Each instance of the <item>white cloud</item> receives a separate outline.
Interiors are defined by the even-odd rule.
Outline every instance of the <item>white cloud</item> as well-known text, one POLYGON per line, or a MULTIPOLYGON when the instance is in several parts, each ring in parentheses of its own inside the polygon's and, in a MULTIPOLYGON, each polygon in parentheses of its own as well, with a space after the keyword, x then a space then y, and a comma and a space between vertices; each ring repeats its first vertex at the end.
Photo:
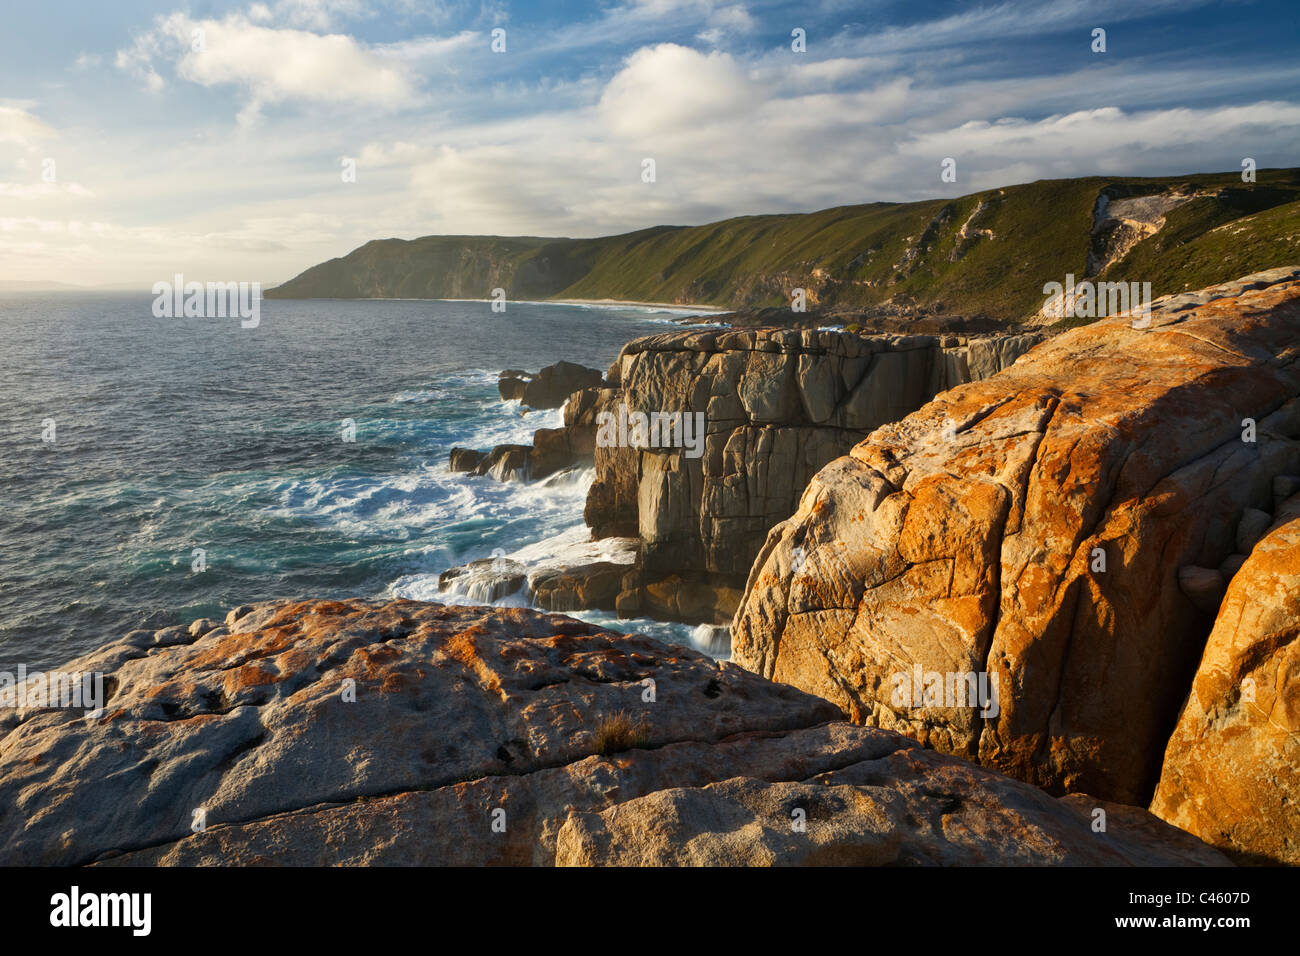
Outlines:
POLYGON ((27 110, 17 107, 0 105, 0 143, 15 143, 20 146, 29 148, 35 145, 36 141, 51 137, 55 131, 27 110))
POLYGON ((461 53, 476 44, 483 44, 483 48, 488 49, 483 34, 469 29, 448 37, 422 37, 390 44, 374 48, 376 53, 401 60, 412 62, 443 58, 453 54, 461 53))
POLYGON ((179 77, 206 87, 232 85, 246 96, 241 118, 245 122, 256 119, 264 105, 288 102, 314 102, 394 110, 411 104, 418 98, 413 77, 399 59, 387 57, 343 34, 322 35, 295 29, 275 29, 257 24, 243 15, 231 15, 219 20, 196 20, 178 12, 162 18, 128 50, 118 51, 117 65, 143 78, 151 89, 161 89, 164 83, 154 64, 157 59, 171 60, 179 77))
POLYGON ((625 66, 610 80, 601 97, 599 108, 609 128, 620 135, 649 137, 680 132, 694 124, 707 123, 739 110, 748 111, 759 101, 762 93, 729 54, 718 52, 706 54, 673 43, 640 49, 628 59, 625 66))

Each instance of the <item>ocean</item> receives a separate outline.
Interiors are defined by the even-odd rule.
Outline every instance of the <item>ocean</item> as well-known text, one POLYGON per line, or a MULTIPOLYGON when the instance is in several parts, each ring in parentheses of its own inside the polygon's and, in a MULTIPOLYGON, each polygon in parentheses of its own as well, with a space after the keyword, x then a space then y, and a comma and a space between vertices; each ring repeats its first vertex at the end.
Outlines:
MULTIPOLYGON (((499 399, 496 377, 504 368, 536 369, 564 358, 604 370, 631 338, 663 331, 682 310, 515 302, 497 314, 484 302, 412 300, 263 300, 259 326, 244 329, 237 318, 155 318, 148 293, 0 293, 0 669, 54 667, 130 631, 222 616, 235 605, 273 598, 408 597, 438 601, 437 574, 450 567, 498 553, 561 553, 586 541, 582 513, 590 471, 542 483, 509 483, 448 472, 448 451, 457 445, 488 450, 494 443, 530 443, 533 430, 562 424, 560 410, 526 412, 499 399), (356 440, 345 441, 348 419, 356 440)), ((574 616, 683 643, 692 641, 688 626, 578 612, 574 616)))

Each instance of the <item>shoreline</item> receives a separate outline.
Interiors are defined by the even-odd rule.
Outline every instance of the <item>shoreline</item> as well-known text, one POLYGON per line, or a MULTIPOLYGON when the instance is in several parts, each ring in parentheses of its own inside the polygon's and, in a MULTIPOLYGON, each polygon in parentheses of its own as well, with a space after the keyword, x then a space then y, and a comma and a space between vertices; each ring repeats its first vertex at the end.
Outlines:
MULTIPOLYGON (((737 311, 731 307, 704 304, 676 303, 614 299, 592 299, 574 298, 570 299, 515 300, 506 299, 508 303, 523 304, 597 306, 616 308, 652 308, 692 313, 713 313, 722 314, 737 311)), ((309 301, 315 299, 336 299, 340 301, 418 301, 441 302, 472 302, 489 303, 493 300, 487 298, 405 297, 370 296, 345 298, 331 297, 284 297, 272 296, 271 300, 290 301, 309 301)))
POLYGON ((736 310, 727 307, 702 304, 651 302, 615 299, 580 299, 516 300, 530 304, 585 305, 620 307, 648 307, 669 309, 681 311, 698 311, 714 313, 728 313, 736 310))

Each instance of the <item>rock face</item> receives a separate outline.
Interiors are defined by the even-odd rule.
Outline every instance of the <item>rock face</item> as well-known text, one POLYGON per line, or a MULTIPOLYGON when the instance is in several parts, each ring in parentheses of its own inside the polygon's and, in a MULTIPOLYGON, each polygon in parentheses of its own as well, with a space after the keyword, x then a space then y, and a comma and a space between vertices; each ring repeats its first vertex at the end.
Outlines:
POLYGON ((486 456, 484 452, 458 447, 453 447, 449 455, 449 469, 453 472, 473 472, 486 456))
POLYGON ((556 862, 560 865, 643 866, 699 866, 1134 865, 1223 865, 1200 841, 1171 828, 1160 827, 1141 809, 1097 801, 1080 794, 1060 800, 964 762, 905 744, 875 756, 868 750, 859 762, 800 781, 771 782, 741 776, 701 787, 664 789, 605 809, 572 814, 556 836, 556 862), (1092 830, 1096 809, 1105 811, 1105 832, 1092 830), (803 831, 791 825, 801 811, 803 831))
MULTIPOLYGON (((455 446, 449 454, 449 470, 453 472, 467 472, 480 476, 486 475, 502 481, 515 480, 541 480, 568 468, 593 466, 596 430, 595 417, 600 388, 584 388, 568 396, 560 403, 565 405, 565 424, 559 428, 535 429, 532 445, 507 444, 495 446, 487 453, 455 446)), ((507 388, 502 379, 502 396, 506 397, 507 388)))
POLYGON ((526 610, 448 607, 416 602, 322 601, 242 606, 217 627, 211 620, 155 632, 135 631, 64 669, 107 672, 109 696, 99 718, 65 710, 8 710, 0 728, 0 818, 6 833, 0 863, 136 865, 517 864, 655 862, 818 862, 1225 863, 1222 855, 1134 808, 1109 808, 1105 832, 1092 832, 1097 802, 1081 796, 1062 801, 952 757, 924 752, 897 734, 845 724, 831 704, 685 649, 526 610), (806 832, 782 836, 798 809, 806 810, 806 832), (675 833, 701 835, 673 855, 675 833), (654 820, 660 806, 672 808, 672 819, 654 820))
POLYGON ((548 409, 561 408, 572 393, 589 388, 599 388, 602 384, 602 374, 599 370, 566 361, 562 361, 541 369, 537 375, 526 378, 519 376, 508 377, 504 372, 499 382, 499 391, 503 399, 518 398, 523 405, 536 409, 548 409))
POLYGON ((728 621, 735 601, 770 527, 790 514, 811 477, 879 425, 907 415, 943 389, 997 372, 1044 338, 1042 334, 1002 336, 868 335, 828 330, 766 329, 735 331, 684 331, 638 339, 626 346, 606 377, 619 387, 600 391, 596 414, 675 413, 703 415, 704 443, 697 458, 681 448, 596 447, 596 476, 584 514, 594 536, 638 536, 642 543, 642 584, 622 598, 630 613, 654 607, 655 598, 645 588, 676 575, 712 592, 692 621, 728 621))
POLYGON ((496 445, 490 452, 482 456, 477 465, 473 468, 472 473, 481 476, 489 476, 499 481, 521 481, 529 479, 529 463, 532 451, 532 446, 513 444, 496 445))
POLYGON ((550 611, 562 612, 586 609, 615 611, 617 596, 622 589, 623 576, 630 570, 628 565, 609 562, 598 562, 575 567, 540 571, 529 580, 531 596, 537 607, 550 611))
MULTIPOLYGON (((1271 531, 1253 549, 1232 580, 1199 664, 1191 691, 1165 753, 1163 769, 1151 809, 1158 816, 1247 862, 1300 864, 1300 674, 1300 517, 1293 517, 1271 531)), ((1300 513, 1300 499, 1292 499, 1289 513, 1300 513)))
POLYGON ((522 370, 511 369, 502 371, 499 376, 498 383, 498 389, 502 401, 521 400, 528 382, 533 378, 533 374, 522 370))
POLYGON ((883 427, 820 472, 803 494, 796 513, 771 531, 753 568, 732 630, 733 660, 765 676, 803 688, 838 703, 856 721, 897 730, 944 752, 959 754, 1054 791, 1084 791, 1123 803, 1146 804, 1160 772, 1160 760, 1212 623, 1212 580, 1179 574, 1182 567, 1230 568, 1246 509, 1272 510, 1275 477, 1297 474, 1300 456, 1300 269, 1286 268, 1157 302, 1148 328, 1132 328, 1129 316, 1111 318, 1055 337, 991 379, 954 388, 902 420, 883 427), (970 707, 972 684, 997 692, 992 706, 970 707), (1180 576, 1197 588, 1196 600, 1180 586, 1180 576))

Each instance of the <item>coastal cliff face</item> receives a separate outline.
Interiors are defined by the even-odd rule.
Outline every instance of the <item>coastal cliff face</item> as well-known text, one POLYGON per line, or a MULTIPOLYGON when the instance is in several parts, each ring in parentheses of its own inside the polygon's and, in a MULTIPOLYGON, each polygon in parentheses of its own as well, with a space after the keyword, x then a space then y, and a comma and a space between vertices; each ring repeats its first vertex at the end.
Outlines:
POLYGON ((686 649, 528 610, 352 600, 266 603, 235 608, 222 626, 209 619, 153 632, 137 630, 62 669, 105 673, 108 698, 100 716, 60 709, 9 709, 0 725, 0 818, 6 833, 0 861, 6 865, 397 865, 852 864, 867 865, 1016 864, 1227 865, 1224 855, 1145 812, 1076 794, 1063 800, 956 758, 933 753, 892 732, 850 725, 829 702, 686 649))
POLYGON ((1278 519, 1234 574, 1202 656, 1189 695, 1167 747, 1160 780, 1151 809, 1158 816, 1247 862, 1282 862, 1300 866, 1300 662, 1300 494, 1281 504, 1278 519))
POLYGON ((1210 831, 1209 815, 1242 792, 1262 806, 1299 796, 1269 741, 1294 723, 1296 683, 1288 676, 1296 623, 1287 603, 1280 554, 1294 555, 1288 531, 1279 529, 1257 556, 1257 543, 1300 475, 1300 269, 1289 267, 1156 302, 1149 328, 1133 328, 1129 316, 1108 319, 1055 337, 994 377, 950 390, 902 420, 883 426, 815 476, 792 516, 772 529, 753 567, 733 628, 733 659, 748 669, 832 700, 859 723, 897 730, 942 752, 958 754, 1057 792, 1081 790, 1121 802, 1143 804, 1152 796, 1169 742, 1158 812, 1210 831), (998 691, 994 707, 953 706, 942 690, 955 676, 980 675, 998 691), (1230 775, 1209 766, 1217 732, 1232 736, 1234 759, 1253 769, 1219 785, 1217 797, 1188 795, 1230 775), (1269 691, 1243 709, 1226 674, 1248 674, 1269 691), (1244 613, 1258 586, 1265 607, 1244 613), (1175 740, 1168 737, 1192 688, 1175 740), (1226 580, 1235 588, 1219 610, 1226 580))
POLYGON ((577 405, 613 417, 661 413, 702 416, 703 438, 693 455, 681 447, 595 447, 596 476, 584 514, 594 537, 639 537, 641 585, 625 589, 620 610, 646 610, 698 621, 729 621, 752 563, 772 526, 792 512, 811 477, 879 425, 905 416, 945 389, 996 373, 1046 337, 1042 333, 982 336, 952 335, 865 335, 837 330, 683 331, 639 339, 626 346, 606 376, 615 387, 580 394, 577 405))

